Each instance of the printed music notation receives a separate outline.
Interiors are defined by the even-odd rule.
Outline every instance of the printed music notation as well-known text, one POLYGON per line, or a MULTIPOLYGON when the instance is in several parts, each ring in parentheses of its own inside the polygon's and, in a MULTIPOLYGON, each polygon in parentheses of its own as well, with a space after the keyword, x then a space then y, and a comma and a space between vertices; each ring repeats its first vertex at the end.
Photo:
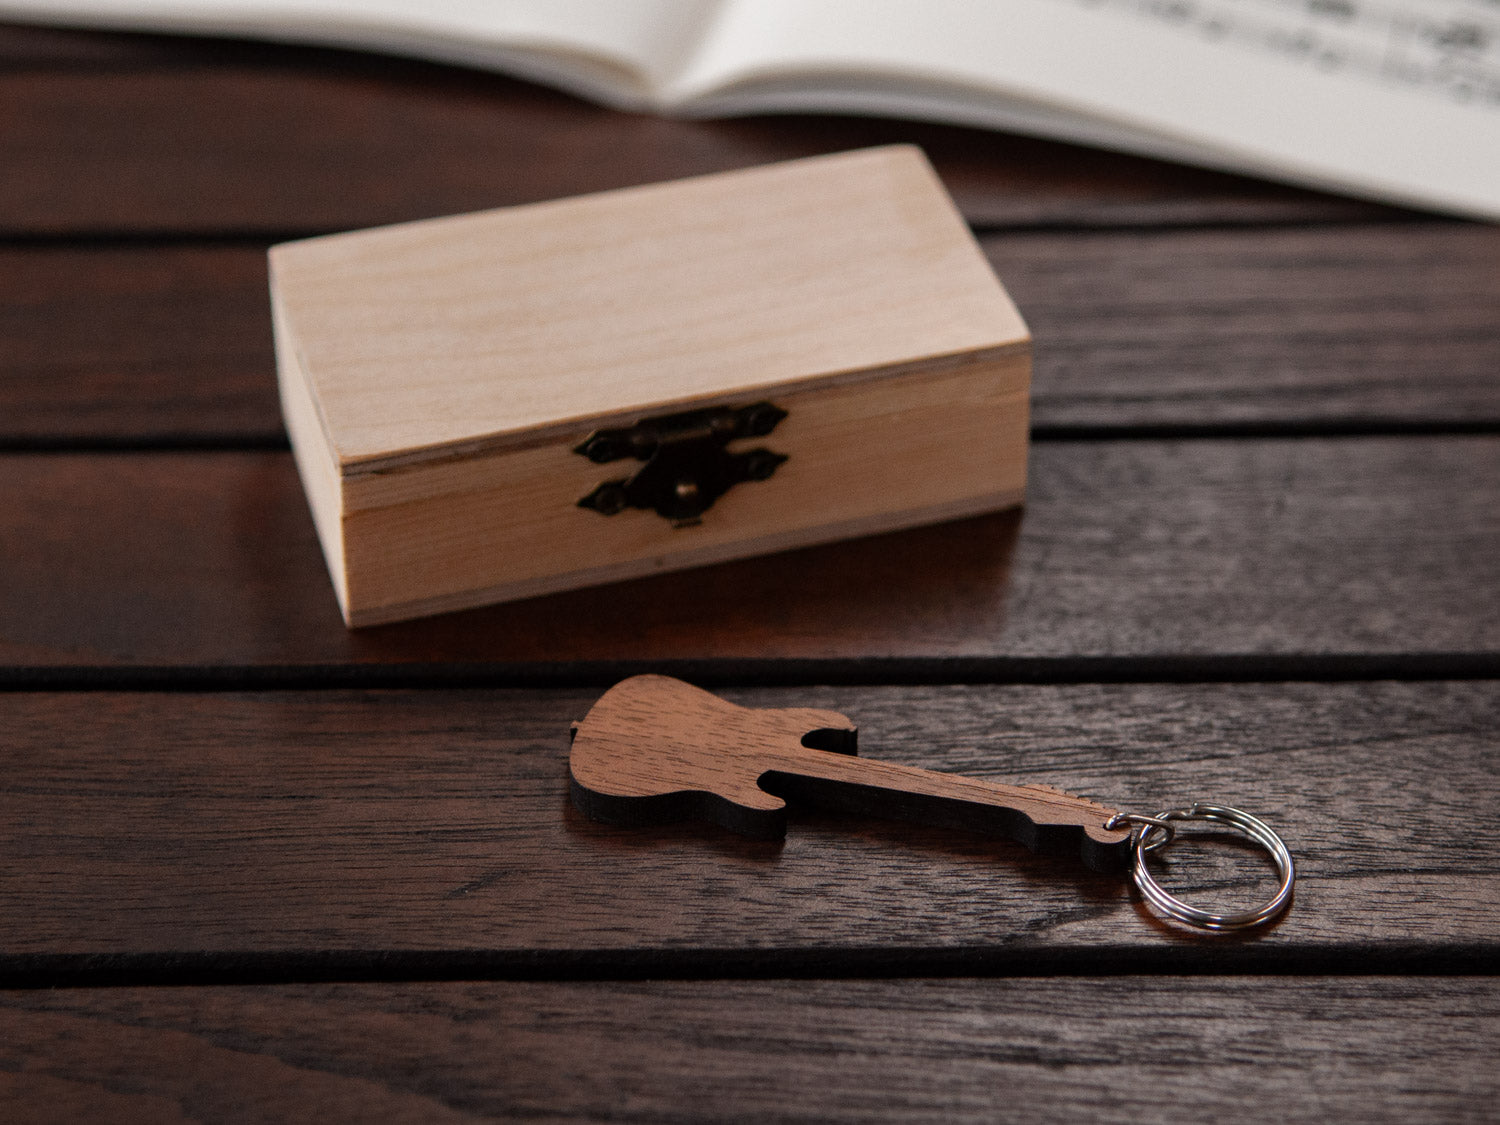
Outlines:
POLYGON ((1500 0, 1083 0, 1062 0, 1085 8, 1139 17, 1208 40, 1271 53, 1324 71, 1413 87, 1460 102, 1500 109, 1500 0))

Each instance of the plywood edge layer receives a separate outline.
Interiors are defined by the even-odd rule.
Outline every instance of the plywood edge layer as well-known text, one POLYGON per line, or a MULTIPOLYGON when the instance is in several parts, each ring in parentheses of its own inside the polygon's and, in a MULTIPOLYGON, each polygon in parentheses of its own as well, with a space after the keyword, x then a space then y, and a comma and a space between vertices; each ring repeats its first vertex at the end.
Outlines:
POLYGON ((1024 501, 1024 488, 967 498, 939 506, 877 515, 860 519, 683 551, 668 558, 654 557, 488 587, 346 613, 345 618, 350 627, 364 627, 541 596, 581 588, 806 547, 985 514, 1019 506, 1024 501))
MULTIPOLYGON (((561 419, 545 426, 480 436, 470 441, 402 451, 375 457, 339 458, 343 477, 349 483, 424 469, 448 463, 468 461, 480 457, 550 445, 575 438, 579 440, 596 429, 627 425, 649 416, 766 399, 775 401, 778 396, 811 392, 912 375, 936 375, 969 366, 989 364, 1012 357, 1030 355, 1031 340, 1028 336, 979 350, 923 358, 885 366, 816 374, 782 383, 770 388, 760 385, 733 388, 711 395, 643 403, 628 410, 561 419)), ((1029 383, 1029 366, 1025 378, 1029 383)))
POLYGON ((320 546, 326 561, 341 609, 347 609, 348 600, 342 520, 345 485, 328 443, 325 429, 301 362, 282 302, 273 287, 271 295, 271 312, 282 416, 291 441, 293 456, 309 506, 320 546))

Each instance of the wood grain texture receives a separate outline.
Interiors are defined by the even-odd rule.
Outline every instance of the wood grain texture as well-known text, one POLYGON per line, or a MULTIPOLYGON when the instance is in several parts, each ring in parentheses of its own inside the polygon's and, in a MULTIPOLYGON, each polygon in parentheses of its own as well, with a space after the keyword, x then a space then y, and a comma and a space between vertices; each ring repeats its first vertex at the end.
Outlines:
POLYGON ((1130 829, 1105 826, 1120 811, 1046 785, 995 782, 856 755, 856 726, 839 712, 810 709, 746 709, 678 679, 643 674, 614 685, 573 728, 568 768, 573 804, 586 814, 605 823, 639 827, 699 818, 759 839, 780 839, 785 835, 788 802, 830 807, 862 816, 901 819, 1013 839, 1036 851, 1078 854, 1100 869, 1124 869, 1130 829))
MULTIPOLYGON (((273 319, 285 416, 346 621, 377 624, 1012 507, 1021 499, 1025 476, 1029 337, 1024 324, 919 149, 889 146, 664 184, 278 245, 270 251, 273 319), (589 432, 690 410, 743 405, 774 400, 780 420, 770 446, 785 464, 769 480, 744 482, 688 528, 648 511, 604 517, 579 505, 601 483, 630 475, 577 455, 589 432)), ((707 489, 710 470, 685 458, 664 485, 707 489)))
MULTIPOLYGON (((1132 809, 1175 807, 1204 798, 1260 814, 1288 840, 1300 870, 1295 905, 1274 927, 1252 936, 1226 937, 1169 929, 1140 906, 1123 878, 963 832, 804 811, 779 847, 700 825, 622 829, 593 823, 571 808, 566 791, 567 729, 598 696, 586 691, 356 692, 240 694, 6 694, 0 768, 0 889, 0 967, 11 985, 83 978, 176 979, 591 972, 660 974, 1103 971, 1401 966, 1404 971, 1494 964, 1500 915, 1500 858, 1485 827, 1500 792, 1491 760, 1500 693, 1490 682, 760 690, 728 693, 740 705, 837 709, 859 723, 866 756, 980 778, 1043 783, 1132 809)), ((1238 909, 1260 901, 1275 883, 1269 866, 1253 849, 1209 844, 1174 846, 1158 876, 1184 896, 1238 909)))
MULTIPOLYGON (((323 504, 312 504, 322 540, 341 534, 348 595, 341 603, 347 622, 361 627, 590 586, 1013 508, 1023 499, 1026 474, 1028 357, 1024 352, 987 359, 931 361, 904 373, 830 380, 806 390, 792 386, 771 396, 787 416, 764 441, 747 437, 729 447, 742 456, 758 450, 786 458, 769 479, 744 481, 719 498, 698 522, 682 527, 653 511, 628 510, 611 517, 579 505, 581 498, 631 472, 614 463, 602 467, 574 452, 589 433, 583 429, 526 448, 418 465, 392 472, 351 473, 342 484, 342 519, 323 504)), ((298 442, 299 468, 315 494, 325 475, 326 458, 309 457, 298 442)))
POLYGON ((970 221, 982 224, 1265 222, 1391 217, 1404 212, 1216 173, 998 133, 926 124, 830 117, 753 118, 712 122, 678 121, 606 110, 545 89, 486 74, 357 56, 251 46, 239 62, 212 55, 180 67, 125 68, 93 74, 72 69, 0 74, 0 167, 0 234, 257 231, 273 236, 350 229, 657 181, 878 144, 917 143, 927 150, 970 221))
MULTIPOLYGON (((1036 339, 1032 407, 1038 428, 1243 425, 1298 427, 1358 424, 1379 427, 1500 424, 1500 321, 1493 313, 1500 304, 1500 229, 1454 223, 1309 229, 1003 234, 982 239, 991 260, 1032 326, 1036 339)), ((86 249, 0 248, 0 441, 215 440, 284 441, 276 396, 262 247, 121 247, 86 249)))
POLYGON ((1065 235, 992 235, 983 240, 989 257, 1032 327, 1035 344, 1033 423, 1048 428, 1229 425, 1274 426, 1496 425, 1500 416, 1500 269, 1500 226, 1422 224, 1405 227, 1342 227, 1253 231, 1195 230, 1160 233, 1077 232, 1065 235))
POLYGON ((922 368, 935 359, 1021 350, 1030 341, 1024 324, 918 148, 890 146, 645 187, 281 244, 269 251, 276 321, 317 401, 334 458, 348 474, 501 449, 633 420, 634 414, 715 403, 733 395, 755 398, 882 369, 922 368))
POLYGON ((287 454, 6 456, 0 465, 0 661, 12 668, 241 667, 294 665, 619 662, 619 672, 653 670, 659 661, 732 662, 735 676, 774 660, 1147 657, 1489 653, 1500 650, 1500 546, 1494 512, 1500 489, 1500 440, 1465 438, 1050 443, 1034 446, 1027 510, 349 634, 340 619, 298 483, 287 454))
POLYGON ((0 258, 0 440, 191 441, 209 438, 264 442, 285 440, 277 405, 264 247, 116 247, 110 248, 4 248, 0 258))
POLYGON ((316 1117, 328 1121, 446 1122, 501 1118, 594 1121, 980 1122, 1067 1119, 1125 1123, 1155 1119, 1182 1106, 1207 1119, 1241 1122, 1268 1104, 1279 1121, 1320 1123, 1333 1116, 1376 1122, 1489 1120, 1500 1088, 1492 1062, 1500 1044, 1500 986, 1491 978, 1367 978, 1150 977, 1085 980, 390 985, 32 992, 0 994, 0 1093, 28 1121, 111 1119, 258 1121, 316 1117), (1151 1011, 1151 1035, 1141 1034, 1141 1011, 1151 1011))
POLYGON ((125 247, 82 249, 0 248, 0 338, 6 350, 0 365, 0 443, 212 442, 278 444, 286 440, 277 400, 264 247, 125 247))

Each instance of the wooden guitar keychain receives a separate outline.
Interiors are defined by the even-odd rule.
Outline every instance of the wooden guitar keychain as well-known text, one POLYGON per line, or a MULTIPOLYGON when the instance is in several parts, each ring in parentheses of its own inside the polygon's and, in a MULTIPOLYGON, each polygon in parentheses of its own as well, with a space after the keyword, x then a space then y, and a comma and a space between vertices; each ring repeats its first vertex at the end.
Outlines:
POLYGON ((1149 816, 1122 812, 1048 786, 1005 784, 856 757, 856 727, 841 713, 815 709, 748 709, 668 676, 642 675, 620 682, 598 700, 583 720, 573 725, 569 784, 575 805, 592 819, 635 827, 696 817, 749 836, 778 839, 785 835, 787 800, 802 801, 880 818, 895 818, 1004 836, 1037 851, 1077 851, 1091 868, 1111 870, 1129 865, 1134 882, 1148 902, 1165 915, 1192 926, 1219 931, 1247 929, 1271 921, 1290 905, 1294 878, 1294 863, 1282 840, 1262 821, 1238 809, 1202 803, 1149 816), (1147 856, 1173 839, 1176 823, 1209 822, 1235 829, 1268 850, 1281 880, 1274 896, 1257 909, 1225 914, 1198 909, 1167 893, 1148 872, 1147 856))

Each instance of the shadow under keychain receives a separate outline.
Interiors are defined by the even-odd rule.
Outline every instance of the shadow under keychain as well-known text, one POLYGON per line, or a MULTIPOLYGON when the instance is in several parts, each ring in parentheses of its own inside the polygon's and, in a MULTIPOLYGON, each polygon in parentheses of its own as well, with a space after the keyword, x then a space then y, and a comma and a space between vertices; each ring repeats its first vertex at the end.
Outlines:
POLYGON ((816 709, 748 709, 668 676, 642 675, 620 682, 598 700, 583 720, 573 725, 569 786, 575 806, 593 819, 629 827, 700 818, 745 835, 776 840, 785 835, 787 801, 805 802, 884 819, 902 819, 1008 837, 1037 852, 1077 851, 1088 866, 1102 871, 1128 867, 1140 893, 1157 911, 1185 924, 1215 931, 1245 930, 1272 921, 1291 904, 1295 865, 1283 841, 1262 820, 1234 808, 1203 803, 1149 815, 1122 812, 1048 786, 1006 784, 856 757, 856 727, 841 713, 816 709), (1148 871, 1148 856, 1173 840, 1177 824, 1203 821, 1237 831, 1267 850, 1280 876, 1277 892, 1258 909, 1218 914, 1192 906, 1165 891, 1148 871))

